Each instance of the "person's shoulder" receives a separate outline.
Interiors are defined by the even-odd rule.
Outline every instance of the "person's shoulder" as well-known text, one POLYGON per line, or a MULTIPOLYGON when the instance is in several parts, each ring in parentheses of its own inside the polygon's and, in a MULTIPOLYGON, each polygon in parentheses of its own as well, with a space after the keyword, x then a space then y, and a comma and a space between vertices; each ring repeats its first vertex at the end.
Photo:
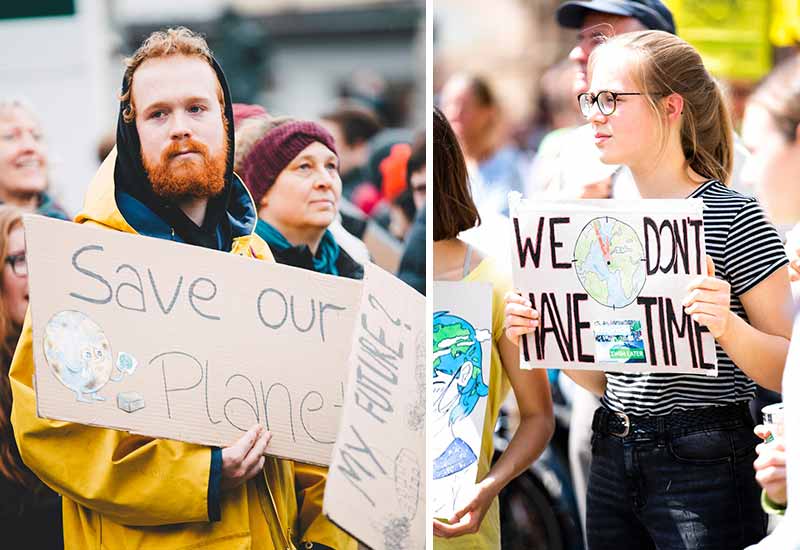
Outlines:
POLYGON ((749 201, 755 200, 752 196, 744 193, 727 185, 716 179, 712 179, 704 182, 698 186, 691 196, 694 197, 713 197, 717 196, 734 198, 749 201))
POLYGON ((339 256, 336 262, 337 267, 340 276, 347 278, 359 280, 364 279, 364 266, 350 256, 344 248, 340 247, 339 252, 339 256))
POLYGON ((37 213, 48 217, 65 221, 71 221, 70 217, 62 207, 45 191, 40 194, 39 200, 39 204, 37 208, 37 213))
POLYGON ((689 198, 699 198, 703 200, 706 209, 724 209, 731 212, 737 211, 746 206, 752 204, 758 205, 758 201, 753 197, 730 187, 717 180, 709 180, 698 187, 689 198))
POLYGON ((473 266, 468 280, 479 282, 488 282, 492 284, 494 294, 503 298, 508 290, 512 288, 512 282, 510 270, 508 266, 504 266, 493 256, 485 254, 475 249, 472 260, 473 266))
POLYGON ((230 252, 237 255, 245 256, 264 261, 271 262, 275 262, 274 254, 266 242, 258 234, 254 233, 240 237, 234 238, 230 252))
POLYGON ((522 151, 512 144, 506 144, 497 150, 489 157, 480 162, 479 167, 479 171, 488 179, 492 180, 498 178, 500 173, 506 172, 511 167, 518 166, 523 160, 526 157, 522 151))

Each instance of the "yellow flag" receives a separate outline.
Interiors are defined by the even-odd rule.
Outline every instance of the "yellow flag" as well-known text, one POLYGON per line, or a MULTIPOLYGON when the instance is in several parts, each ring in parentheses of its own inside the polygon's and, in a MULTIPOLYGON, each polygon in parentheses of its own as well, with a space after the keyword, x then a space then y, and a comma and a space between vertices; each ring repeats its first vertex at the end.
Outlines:
MULTIPOLYGON (((678 35, 694 46, 700 53, 708 69, 718 77, 740 80, 756 81, 768 73, 772 65, 772 46, 770 42, 770 25, 773 18, 770 2, 763 0, 666 0, 666 4, 672 10, 676 23, 678 35)), ((799 0, 780 0, 788 4, 799 0)))
POLYGON ((800 43, 800 0, 771 0, 773 6, 772 19, 769 34, 771 42, 776 46, 781 47, 793 46, 800 43))

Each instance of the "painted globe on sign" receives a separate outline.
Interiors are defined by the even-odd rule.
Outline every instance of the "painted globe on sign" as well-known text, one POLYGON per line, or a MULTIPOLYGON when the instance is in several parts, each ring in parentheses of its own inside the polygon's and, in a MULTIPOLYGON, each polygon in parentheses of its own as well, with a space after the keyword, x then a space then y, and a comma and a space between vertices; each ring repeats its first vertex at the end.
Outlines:
POLYGON ((82 312, 66 310, 55 314, 46 324, 44 338, 44 351, 47 362, 60 382, 75 392, 80 400, 88 399, 84 394, 93 395, 107 383, 111 376, 113 367, 112 352, 109 341, 101 327, 82 312))
POLYGON ((582 230, 575 244, 573 263, 577 277, 587 294, 600 304, 613 309, 621 308, 630 304, 638 297, 644 286, 646 275, 643 246, 635 230, 629 225, 613 217, 605 216, 593 219, 582 230))

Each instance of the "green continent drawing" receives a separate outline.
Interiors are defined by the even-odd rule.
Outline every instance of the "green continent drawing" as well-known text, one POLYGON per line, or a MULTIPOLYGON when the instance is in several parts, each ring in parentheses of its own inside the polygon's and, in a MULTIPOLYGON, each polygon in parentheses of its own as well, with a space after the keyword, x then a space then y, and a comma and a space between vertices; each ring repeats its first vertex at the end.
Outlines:
POLYGON ((594 300, 605 306, 613 308, 622 308, 633 302, 642 290, 646 277, 643 247, 634 229, 626 223, 612 217, 604 217, 593 218, 582 230, 575 244, 574 259, 574 268, 581 285, 594 300))

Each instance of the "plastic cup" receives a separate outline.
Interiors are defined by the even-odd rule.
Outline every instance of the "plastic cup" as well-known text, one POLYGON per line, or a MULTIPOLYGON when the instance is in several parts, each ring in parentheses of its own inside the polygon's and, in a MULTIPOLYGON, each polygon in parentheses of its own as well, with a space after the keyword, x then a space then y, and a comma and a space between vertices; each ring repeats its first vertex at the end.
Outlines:
POLYGON ((770 434, 764 442, 770 442, 777 436, 783 436, 784 428, 784 403, 776 403, 762 408, 763 424, 770 429, 770 434))

